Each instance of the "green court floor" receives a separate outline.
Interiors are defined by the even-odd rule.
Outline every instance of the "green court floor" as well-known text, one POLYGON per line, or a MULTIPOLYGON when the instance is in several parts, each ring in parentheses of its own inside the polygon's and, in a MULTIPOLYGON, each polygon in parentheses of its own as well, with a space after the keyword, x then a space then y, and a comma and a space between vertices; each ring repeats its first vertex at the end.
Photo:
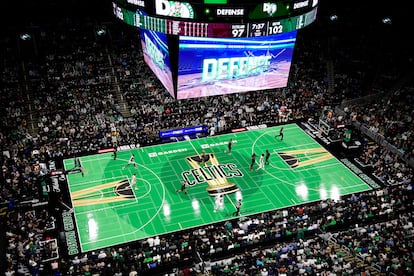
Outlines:
MULTIPOLYGON (((85 252, 145 238, 235 218, 232 214, 235 210, 236 199, 242 198, 241 217, 272 210, 329 198, 337 199, 344 195, 368 190, 372 188, 356 175, 295 124, 284 125, 284 141, 278 137, 280 126, 153 146, 119 152, 116 160, 108 153, 80 157, 84 171, 84 177, 80 174, 68 174, 68 182, 81 249, 85 252), (257 171, 260 156, 267 148, 271 154, 268 165, 257 171), (224 209, 214 212, 215 194, 224 194, 224 209), (184 179, 190 184, 187 189, 187 194, 178 191, 184 179), (250 171, 251 157, 253 151, 257 156, 255 166, 250 171), (126 165, 132 154, 135 154, 135 164, 126 165), (231 152, 227 152, 227 146, 230 139, 234 141, 231 152), (135 172, 138 185, 131 185, 131 179, 135 172), (203 150, 206 162, 200 162, 203 150)), ((64 161, 65 169, 73 168, 74 159, 68 159, 64 161)))

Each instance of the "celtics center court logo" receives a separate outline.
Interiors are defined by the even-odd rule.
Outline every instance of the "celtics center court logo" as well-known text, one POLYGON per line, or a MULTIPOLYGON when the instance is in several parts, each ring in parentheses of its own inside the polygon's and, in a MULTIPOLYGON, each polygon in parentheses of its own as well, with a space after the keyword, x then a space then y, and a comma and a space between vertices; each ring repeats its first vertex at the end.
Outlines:
POLYGON ((235 163, 220 164, 215 155, 211 153, 201 153, 203 154, 187 157, 186 159, 193 169, 182 172, 183 179, 191 186, 201 184, 206 182, 208 185, 207 190, 210 196, 214 196, 224 194, 230 194, 240 190, 239 189, 236 184, 229 182, 227 178, 239 177, 243 177, 243 173, 238 169, 235 163))

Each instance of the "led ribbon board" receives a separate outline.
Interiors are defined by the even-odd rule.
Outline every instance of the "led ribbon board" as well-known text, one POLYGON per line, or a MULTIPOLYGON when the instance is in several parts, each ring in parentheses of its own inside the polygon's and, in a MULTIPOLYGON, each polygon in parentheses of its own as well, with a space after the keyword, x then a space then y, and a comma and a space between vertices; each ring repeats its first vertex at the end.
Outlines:
POLYGON ((275 19, 270 18, 266 20, 236 23, 220 22, 217 18, 217 22, 199 21, 194 21, 164 18, 163 17, 147 15, 139 9, 134 11, 124 8, 113 1, 113 14, 119 19, 130 25, 140 28, 154 31, 171 35, 183 36, 204 37, 230 38, 235 37, 248 37, 265 36, 289 32, 301 29, 311 24, 316 20, 317 10, 317 6, 313 7, 309 10, 299 15, 293 16, 287 18, 275 19))

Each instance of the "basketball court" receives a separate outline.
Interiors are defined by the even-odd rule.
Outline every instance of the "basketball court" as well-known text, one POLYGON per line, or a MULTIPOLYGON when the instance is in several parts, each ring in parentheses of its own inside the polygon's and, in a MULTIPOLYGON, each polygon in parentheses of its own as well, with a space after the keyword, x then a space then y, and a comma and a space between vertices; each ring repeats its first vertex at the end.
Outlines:
MULTIPOLYGON (((284 141, 278 137, 280 126, 146 147, 118 152, 116 161, 110 153, 99 154, 81 157, 84 174, 69 174, 67 178, 78 236, 82 252, 90 251, 155 236, 236 218, 232 216, 237 199, 242 198, 241 216, 246 216, 290 206, 298 205, 329 198, 337 199, 344 195, 370 190, 370 186, 351 171, 316 141, 295 124, 288 124, 284 126, 284 141), (267 148, 270 152, 270 164, 265 166, 265 170, 257 170, 260 156, 267 148), (213 212, 215 199, 217 194, 224 194, 224 210, 213 212), (183 180, 190 184, 187 189, 187 194, 178 191, 183 180), (250 171, 251 156, 253 152, 257 155, 255 167, 250 171), (234 142, 231 153, 226 152, 230 137, 234 142), (129 182, 136 172, 137 186, 131 186, 129 182), (135 157, 136 167, 127 163, 133 153, 135 157)), ((74 159, 67 159, 64 162, 65 169, 73 168, 74 159)))

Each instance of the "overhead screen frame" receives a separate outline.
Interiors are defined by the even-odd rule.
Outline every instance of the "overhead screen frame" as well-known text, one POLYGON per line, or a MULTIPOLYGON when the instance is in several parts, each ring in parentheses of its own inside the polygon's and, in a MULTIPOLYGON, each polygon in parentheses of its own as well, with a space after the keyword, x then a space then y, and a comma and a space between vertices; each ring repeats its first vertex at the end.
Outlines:
POLYGON ((286 87, 288 82, 296 39, 297 31, 276 35, 245 38, 211 38, 189 37, 180 37, 179 46, 176 100, 246 92, 257 90, 266 90, 286 87))

